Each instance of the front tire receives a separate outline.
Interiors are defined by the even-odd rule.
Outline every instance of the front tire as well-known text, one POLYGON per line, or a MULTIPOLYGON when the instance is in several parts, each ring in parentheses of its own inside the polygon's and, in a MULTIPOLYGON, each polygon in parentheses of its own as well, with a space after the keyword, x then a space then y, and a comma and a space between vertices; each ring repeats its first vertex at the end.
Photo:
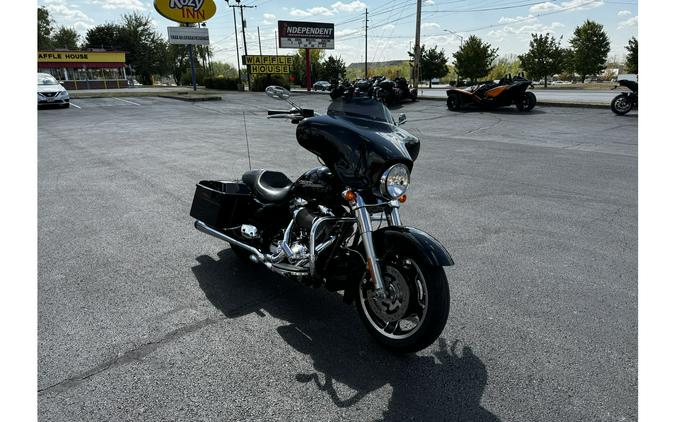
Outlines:
POLYGON ((385 348, 400 353, 410 353, 419 351, 431 345, 441 334, 447 321, 449 310, 449 291, 447 279, 443 267, 425 264, 421 257, 391 249, 379 262, 386 289, 391 296, 385 299, 378 299, 373 294, 372 283, 368 277, 360 283, 356 300, 357 310, 362 321, 371 335, 385 348))
POLYGON ((611 109, 615 114, 620 115, 624 115, 631 110, 633 105, 627 95, 623 94, 617 96, 612 100, 611 105, 611 109))
POLYGON ((448 95, 447 102, 447 106, 450 111, 459 111, 461 106, 461 99, 458 94, 454 93, 449 93, 448 95))
POLYGON ((531 92, 524 92, 522 96, 518 100, 516 103, 516 107, 517 107, 519 111, 529 111, 533 109, 536 104, 536 96, 531 92))

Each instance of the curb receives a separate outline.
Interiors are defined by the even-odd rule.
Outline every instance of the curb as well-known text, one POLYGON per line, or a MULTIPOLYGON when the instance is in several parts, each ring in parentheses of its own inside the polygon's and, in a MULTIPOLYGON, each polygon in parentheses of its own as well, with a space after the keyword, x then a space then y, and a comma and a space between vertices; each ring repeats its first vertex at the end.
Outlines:
POLYGON ((178 100, 188 102, 192 102, 215 101, 221 101, 223 97, 215 95, 194 95, 192 96, 184 94, 180 95, 160 94, 158 97, 178 100))
MULTIPOLYGON (((130 92, 126 91, 118 92, 103 92, 91 93, 81 92, 83 93, 69 91, 71 100, 72 99, 99 98, 126 97, 155 97, 163 95, 176 95, 182 93, 183 91, 171 92, 130 92)), ((188 91, 185 91, 182 95, 188 94, 188 91)))

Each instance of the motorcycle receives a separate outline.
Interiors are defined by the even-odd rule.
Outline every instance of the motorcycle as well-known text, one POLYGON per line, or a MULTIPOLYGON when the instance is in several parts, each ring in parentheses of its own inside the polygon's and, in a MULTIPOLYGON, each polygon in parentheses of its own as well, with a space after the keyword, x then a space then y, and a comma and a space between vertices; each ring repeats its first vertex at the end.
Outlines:
POLYGON ((408 82, 405 78, 399 77, 393 80, 387 79, 380 80, 374 89, 373 92, 374 97, 383 103, 388 106, 398 103, 406 99, 410 99, 413 102, 417 100, 417 90, 409 87, 408 82))
POLYGON ((624 115, 630 111, 633 107, 637 108, 638 102, 638 82, 624 79, 618 81, 619 85, 612 88, 615 89, 619 86, 623 86, 629 89, 631 92, 627 93, 625 92, 618 95, 611 101, 611 110, 618 115, 624 115))
POLYGON ((509 74, 497 82, 489 82, 472 86, 466 89, 454 88, 446 90, 447 98, 447 106, 450 111, 459 111, 464 106, 470 105, 486 109, 493 109, 498 107, 509 106, 513 104, 521 111, 529 111, 533 109, 536 104, 536 95, 526 90, 532 86, 532 82, 520 75, 513 77, 509 74))
POLYGON ((354 87, 342 88, 335 93, 325 116, 293 103, 289 90, 276 86, 266 88, 267 96, 289 102, 291 110, 268 110, 268 118, 285 118, 297 124, 296 137, 299 144, 318 157, 322 165, 306 172, 293 182, 281 172, 259 169, 245 172, 239 181, 201 181, 197 184, 190 214, 195 220, 195 229, 229 243, 234 253, 243 260, 264 265, 269 270, 310 286, 323 287, 331 291, 344 291, 343 301, 353 303, 368 332, 385 348, 398 352, 414 352, 426 348, 440 336, 447 321, 449 309, 449 289, 444 267, 454 265, 451 256, 440 242, 422 230, 403 225, 398 209, 406 202, 411 170, 420 150, 420 140, 400 127, 406 120, 404 113, 396 121, 384 104, 364 96, 354 96, 354 87))

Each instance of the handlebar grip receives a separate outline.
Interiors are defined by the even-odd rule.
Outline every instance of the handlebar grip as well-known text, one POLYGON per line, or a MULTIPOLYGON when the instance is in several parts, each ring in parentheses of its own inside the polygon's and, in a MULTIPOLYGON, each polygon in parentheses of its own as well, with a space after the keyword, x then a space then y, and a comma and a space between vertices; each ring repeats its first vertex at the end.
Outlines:
POLYGON ((268 110, 268 116, 274 115, 285 114, 291 114, 294 112, 291 108, 291 110, 268 110))

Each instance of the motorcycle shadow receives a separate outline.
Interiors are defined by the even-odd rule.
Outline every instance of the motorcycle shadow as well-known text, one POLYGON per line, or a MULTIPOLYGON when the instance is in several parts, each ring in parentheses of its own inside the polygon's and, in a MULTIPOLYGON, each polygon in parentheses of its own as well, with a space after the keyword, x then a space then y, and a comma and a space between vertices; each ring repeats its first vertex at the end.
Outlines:
POLYGON ((295 350, 310 357, 313 363, 314 372, 296 374, 295 379, 298 383, 313 385, 328 396, 338 409, 355 405, 372 393, 389 384, 392 391, 387 407, 380 421, 418 420, 469 421, 500 421, 497 417, 479 405, 489 376, 486 367, 467 344, 458 352, 461 342, 455 339, 450 346, 442 337, 432 346, 433 356, 399 355, 386 352, 369 337, 352 306, 344 306, 340 295, 320 289, 312 289, 272 273, 261 267, 247 264, 238 259, 229 248, 219 252, 219 259, 215 260, 208 256, 197 257, 199 264, 192 269, 207 299, 228 318, 235 318, 255 312, 263 318, 268 314, 289 324, 277 327, 280 337, 295 350))

